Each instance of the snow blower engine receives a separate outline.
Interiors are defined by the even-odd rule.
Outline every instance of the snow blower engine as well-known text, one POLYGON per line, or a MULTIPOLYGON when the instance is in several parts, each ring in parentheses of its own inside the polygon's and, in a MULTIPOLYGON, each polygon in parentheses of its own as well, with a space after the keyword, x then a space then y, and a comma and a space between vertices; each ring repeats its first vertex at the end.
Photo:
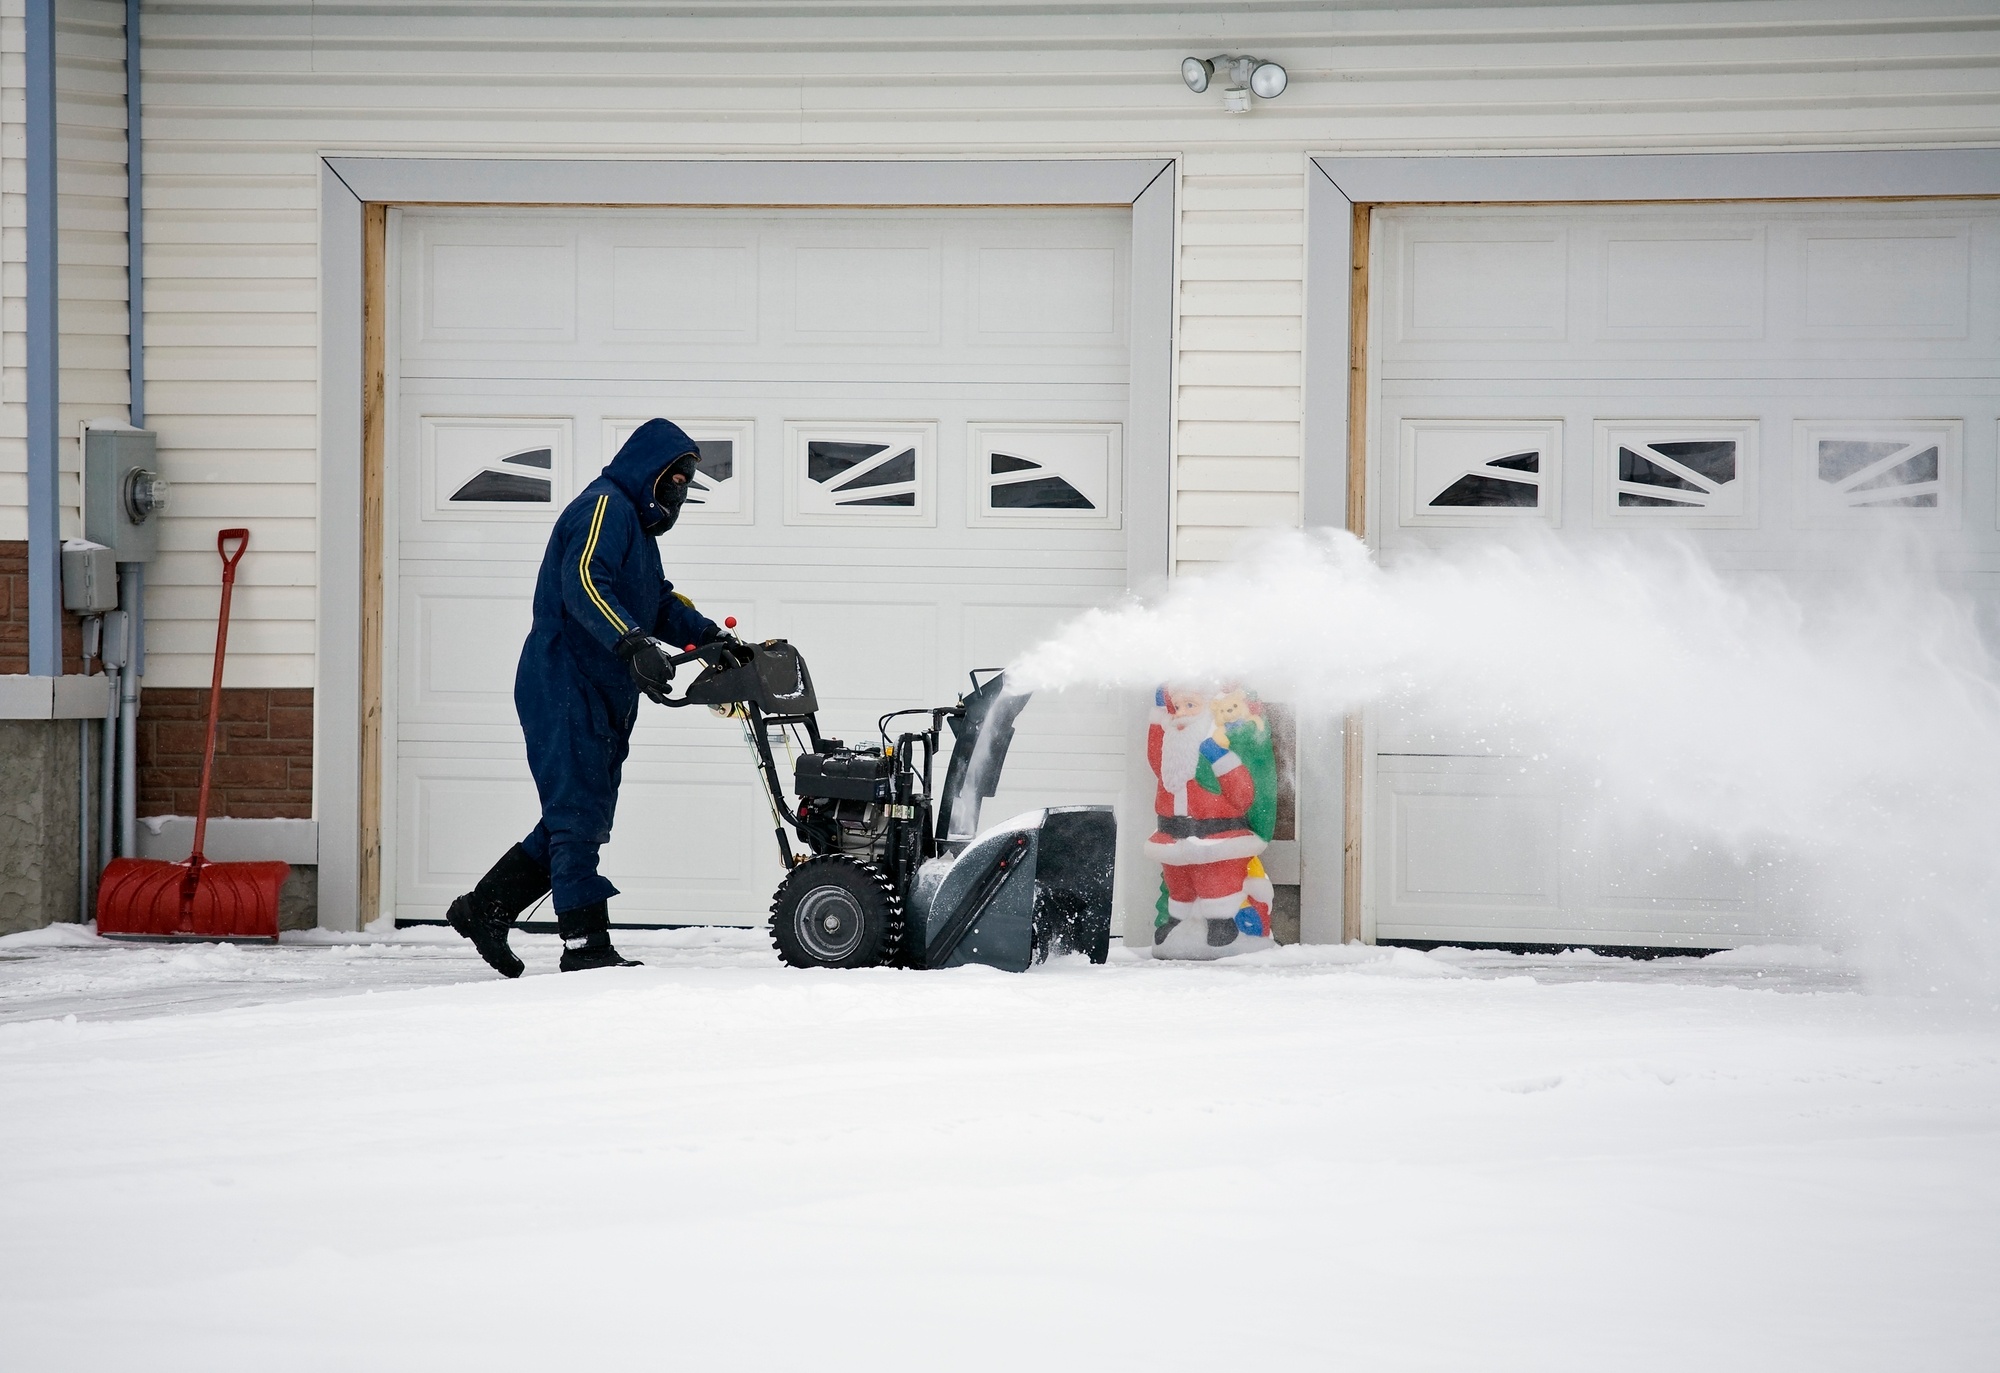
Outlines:
POLYGON ((1082 952, 1099 964, 1108 957, 1116 820, 1109 805, 1054 807, 1025 813, 979 834, 979 807, 994 794, 1017 716, 1029 698, 1007 692, 1001 672, 972 673, 972 690, 953 705, 890 712, 878 721, 879 743, 852 746, 820 734, 812 677, 797 649, 783 639, 751 644, 725 639, 672 657, 673 666, 700 660, 703 670, 677 699, 661 692, 653 698, 670 707, 705 705, 740 717, 769 797, 785 874, 774 896, 768 929, 780 958, 791 966, 849 968, 885 965, 935 969, 974 962, 1018 972, 1058 952, 1082 952), (794 771, 795 803, 789 802, 772 744, 801 743, 794 771), (933 788, 933 768, 945 726, 953 742, 941 789, 933 788), (890 736, 891 721, 923 715, 928 723, 890 736), (794 850, 787 825, 807 852, 794 850))

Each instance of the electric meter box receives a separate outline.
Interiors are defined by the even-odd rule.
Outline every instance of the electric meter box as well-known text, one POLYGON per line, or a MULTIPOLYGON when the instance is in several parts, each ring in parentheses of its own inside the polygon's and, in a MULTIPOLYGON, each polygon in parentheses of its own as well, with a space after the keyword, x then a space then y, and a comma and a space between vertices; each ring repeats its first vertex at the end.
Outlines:
POLYGON ((151 560, 158 552, 160 515, 166 506, 167 487, 158 475, 155 433, 123 426, 94 425, 83 430, 84 465, 83 518, 85 539, 112 549, 114 563, 143 563, 151 560))

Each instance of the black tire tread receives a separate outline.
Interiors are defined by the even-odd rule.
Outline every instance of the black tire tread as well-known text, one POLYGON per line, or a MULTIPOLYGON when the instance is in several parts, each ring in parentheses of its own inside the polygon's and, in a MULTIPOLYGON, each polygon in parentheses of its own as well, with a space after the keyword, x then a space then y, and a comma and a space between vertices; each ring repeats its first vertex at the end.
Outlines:
POLYGON ((775 891, 766 928, 781 961, 793 967, 851 967, 896 966, 901 959, 905 928, 905 913, 902 897, 882 870, 870 862, 841 854, 825 854, 813 856, 796 865, 775 891), (861 873, 881 897, 886 915, 882 936, 873 950, 868 950, 866 939, 856 953, 860 957, 831 966, 813 959, 788 943, 785 919, 780 917, 789 893, 819 885, 813 880, 833 869, 861 873))

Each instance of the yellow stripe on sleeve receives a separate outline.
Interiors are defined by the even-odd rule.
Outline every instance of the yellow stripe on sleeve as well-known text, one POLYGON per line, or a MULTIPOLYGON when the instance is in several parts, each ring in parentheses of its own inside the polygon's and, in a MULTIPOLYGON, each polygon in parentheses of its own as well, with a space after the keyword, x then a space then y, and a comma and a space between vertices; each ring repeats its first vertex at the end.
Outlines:
POLYGON ((614 612, 595 586, 590 574, 590 564, 596 548, 603 519, 608 503, 608 495, 600 495, 594 512, 590 530, 579 564, 580 580, 591 600, 622 636, 629 628, 614 612))

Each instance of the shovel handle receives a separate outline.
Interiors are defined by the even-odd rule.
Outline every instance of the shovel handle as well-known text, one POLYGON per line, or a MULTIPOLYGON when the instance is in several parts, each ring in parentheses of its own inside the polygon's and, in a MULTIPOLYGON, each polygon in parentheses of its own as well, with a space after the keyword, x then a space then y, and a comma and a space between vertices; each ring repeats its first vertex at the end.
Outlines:
POLYGON ((251 533, 245 528, 220 529, 217 536, 217 550, 223 561, 223 579, 225 583, 233 582, 237 564, 246 549, 251 533), (232 553, 228 545, 232 540, 236 545, 232 553))
POLYGON ((216 549, 224 562, 208 719, 199 787, 195 829, 183 899, 184 912, 190 908, 204 858, 203 852, 216 744, 231 603, 237 563, 247 548, 250 532, 242 527, 219 530, 216 549))

